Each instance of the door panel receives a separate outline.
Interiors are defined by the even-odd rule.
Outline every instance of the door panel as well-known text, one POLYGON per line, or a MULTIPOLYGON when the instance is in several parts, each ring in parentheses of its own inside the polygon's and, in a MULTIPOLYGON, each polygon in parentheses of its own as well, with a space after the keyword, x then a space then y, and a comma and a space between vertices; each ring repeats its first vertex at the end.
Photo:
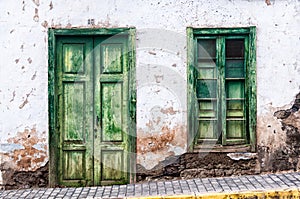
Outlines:
POLYGON ((93 131, 92 124, 92 109, 93 95, 92 58, 91 53, 93 49, 93 41, 91 38, 81 37, 75 37, 67 38, 59 37, 57 40, 57 56, 56 79, 57 104, 56 104, 58 112, 57 118, 58 122, 57 122, 59 138, 58 149, 58 177, 59 183, 67 186, 90 185, 92 184, 92 156, 93 152, 92 143, 93 143, 92 136, 93 131))
POLYGON ((84 150, 78 151, 72 150, 65 150, 64 152, 63 159, 64 157, 63 162, 65 163, 63 166, 63 179, 66 180, 85 180, 85 169, 86 171, 85 164, 85 152, 84 150))
POLYGON ((122 82, 113 83, 115 82, 111 83, 101 83, 101 100, 102 104, 101 109, 102 134, 101 137, 103 142, 112 141, 122 141, 123 138, 122 133, 122 82))
POLYGON ((102 169, 102 180, 107 181, 119 181, 123 180, 124 175, 123 172, 124 174, 123 168, 124 170, 124 163, 123 158, 124 160, 124 154, 122 150, 102 150, 101 156, 103 166, 102 169))
POLYGON ((63 72, 68 73, 79 73, 79 72, 83 73, 84 71, 84 66, 83 64, 85 52, 84 50, 85 44, 80 43, 82 44, 70 43, 72 44, 64 44, 63 47, 63 72))
POLYGON ((64 141, 76 141, 80 143, 83 143, 85 137, 84 132, 84 120, 85 110, 84 93, 86 92, 84 87, 84 83, 80 82, 66 82, 64 83, 63 84, 63 110, 64 108, 63 116, 63 120, 64 128, 63 133, 64 133, 63 137, 64 141))
POLYGON ((62 36, 57 38, 56 52, 56 100, 55 105, 57 110, 57 131, 59 140, 57 153, 58 165, 58 183, 62 185, 71 186, 101 185, 110 184, 118 184, 128 182, 128 154, 129 149, 128 142, 129 103, 128 52, 128 35, 121 36, 88 36, 84 37, 78 36, 66 37, 62 36))
POLYGON ((101 61, 102 65, 101 63, 102 68, 101 69, 101 73, 122 73, 123 67, 122 69, 123 63, 122 57, 123 53, 123 45, 125 44, 119 43, 114 43, 110 41, 102 44, 101 45, 100 47, 101 51, 101 57, 102 57, 101 61))
POLYGON ((128 119, 129 115, 128 90, 129 86, 128 81, 128 54, 126 53, 128 50, 128 40, 126 36, 116 36, 112 37, 104 38, 103 37, 95 39, 95 101, 95 118, 100 118, 100 126, 96 127, 97 131, 97 135, 95 139, 95 172, 98 177, 94 180, 99 180, 98 184, 119 184, 128 181, 128 175, 127 171, 128 157, 127 153, 128 149, 128 119))

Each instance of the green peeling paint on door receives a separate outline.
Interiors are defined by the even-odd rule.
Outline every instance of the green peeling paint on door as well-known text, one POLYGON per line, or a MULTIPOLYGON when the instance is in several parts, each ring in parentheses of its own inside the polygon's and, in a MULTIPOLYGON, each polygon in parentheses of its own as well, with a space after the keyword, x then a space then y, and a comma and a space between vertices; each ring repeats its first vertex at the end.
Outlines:
POLYGON ((49 116, 50 130, 50 185, 58 184, 68 186, 84 186, 128 183, 134 179, 133 171, 135 146, 134 142, 135 132, 134 126, 135 120, 135 111, 134 58, 133 45, 134 29, 124 29, 76 30, 57 30, 49 29, 49 116))

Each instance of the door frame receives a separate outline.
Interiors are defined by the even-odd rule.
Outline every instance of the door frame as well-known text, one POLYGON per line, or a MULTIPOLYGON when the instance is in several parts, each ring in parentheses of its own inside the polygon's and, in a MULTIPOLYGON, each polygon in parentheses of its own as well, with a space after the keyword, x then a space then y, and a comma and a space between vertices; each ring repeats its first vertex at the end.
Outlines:
POLYGON ((78 29, 57 29, 49 28, 48 31, 48 111, 49 133, 48 137, 49 147, 49 187, 55 187, 58 183, 58 149, 57 145, 59 138, 56 133, 57 129, 57 122, 58 122, 56 118, 57 112, 55 92, 56 58, 56 38, 60 36, 113 36, 119 34, 123 34, 128 35, 128 50, 129 78, 128 82, 129 86, 128 91, 129 97, 128 101, 129 105, 129 113, 128 111, 129 119, 128 145, 130 154, 128 165, 129 169, 129 182, 131 183, 136 181, 136 165, 136 102, 136 80, 135 76, 136 72, 135 65, 135 61, 136 55, 135 48, 136 28, 98 28, 94 29, 90 28, 78 29))

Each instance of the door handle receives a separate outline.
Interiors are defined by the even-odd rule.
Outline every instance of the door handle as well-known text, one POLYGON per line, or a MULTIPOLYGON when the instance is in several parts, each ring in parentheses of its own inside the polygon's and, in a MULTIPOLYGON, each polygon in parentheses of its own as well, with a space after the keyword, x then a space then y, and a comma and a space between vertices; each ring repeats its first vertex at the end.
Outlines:
POLYGON ((98 115, 96 117, 96 126, 99 127, 100 119, 98 115))
POLYGON ((94 137, 97 138, 98 128, 100 127, 99 123, 100 125, 100 119, 98 115, 95 117, 94 133, 94 137))

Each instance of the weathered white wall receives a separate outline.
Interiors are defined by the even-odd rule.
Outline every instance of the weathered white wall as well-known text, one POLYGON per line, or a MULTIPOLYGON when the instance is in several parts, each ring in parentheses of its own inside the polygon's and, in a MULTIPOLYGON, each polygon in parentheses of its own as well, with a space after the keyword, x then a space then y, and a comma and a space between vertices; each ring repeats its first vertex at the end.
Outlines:
POLYGON ((53 27, 57 28, 112 27, 135 27, 137 31, 136 45, 137 81, 137 143, 138 163, 149 169, 153 167, 167 156, 181 154, 187 150, 187 146, 186 53, 186 27, 234 27, 257 26, 257 79, 258 121, 257 125, 258 145, 268 145, 272 148, 276 148, 282 145, 274 143, 283 143, 284 135, 279 121, 273 118, 273 114, 276 110, 290 108, 300 88, 300 68, 299 64, 300 44, 299 34, 300 2, 296 0, 271 0, 271 5, 267 5, 264 0, 203 0, 199 1, 185 0, 178 1, 168 0, 139 0, 133 1, 117 0, 104 0, 100 1, 88 0, 24 0, 22 1, 1 1, 0 6, 0 47, 1 51, 0 76, 0 143, 1 162, 5 165, 20 170, 33 170, 45 164, 48 160, 48 142, 47 53, 47 29, 53 27), (95 19, 95 26, 88 25, 88 19, 95 19))

